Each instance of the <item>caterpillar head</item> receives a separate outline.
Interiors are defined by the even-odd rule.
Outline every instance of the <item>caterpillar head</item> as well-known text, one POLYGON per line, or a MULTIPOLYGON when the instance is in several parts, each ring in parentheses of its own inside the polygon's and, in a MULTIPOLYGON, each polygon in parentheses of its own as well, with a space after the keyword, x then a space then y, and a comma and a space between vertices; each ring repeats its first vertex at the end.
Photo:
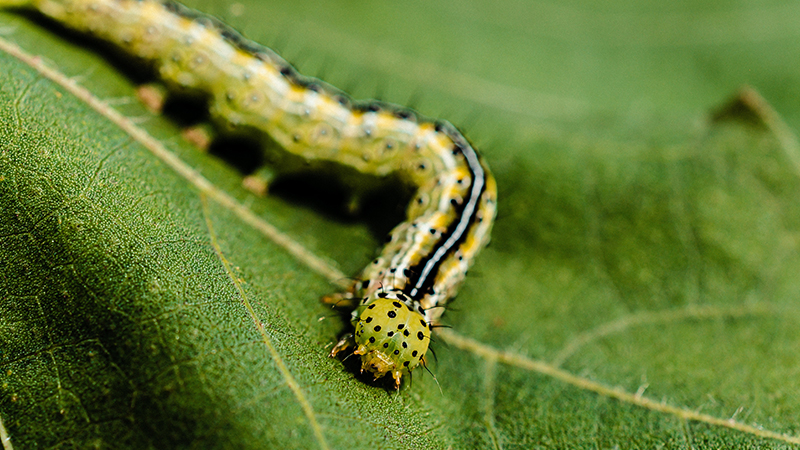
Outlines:
POLYGON ((396 388, 399 388, 402 374, 410 371, 420 363, 429 346, 430 338, 430 328, 423 315, 409 306, 394 293, 375 293, 370 296, 376 298, 367 300, 367 305, 361 307, 361 315, 354 321, 355 329, 356 355, 360 355, 362 362, 362 371, 371 371, 376 379, 390 373, 395 381, 396 388))

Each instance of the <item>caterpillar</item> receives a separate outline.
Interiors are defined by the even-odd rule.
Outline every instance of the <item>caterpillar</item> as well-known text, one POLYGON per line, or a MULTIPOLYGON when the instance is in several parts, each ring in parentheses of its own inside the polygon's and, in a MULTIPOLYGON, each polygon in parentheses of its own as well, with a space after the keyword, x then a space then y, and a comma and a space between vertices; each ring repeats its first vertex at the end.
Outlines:
POLYGON ((465 137, 447 121, 428 119, 407 108, 376 101, 355 101, 343 92, 319 80, 301 75, 274 51, 246 39, 219 20, 169 0, 0 0, 0 7, 31 8, 68 27, 112 43, 129 54, 150 62, 165 84, 177 90, 203 93, 208 99, 211 117, 217 122, 233 129, 254 130, 270 137, 287 152, 308 160, 331 161, 380 178, 393 173, 417 190, 402 222, 391 231, 388 242, 346 292, 326 297, 327 301, 350 310, 351 331, 343 336, 330 353, 332 357, 349 350, 361 357, 361 372, 368 371, 377 379, 389 374, 398 390, 403 376, 424 363, 434 325, 438 323, 448 299, 455 296, 479 250, 487 245, 496 211, 497 185, 486 164, 465 137))

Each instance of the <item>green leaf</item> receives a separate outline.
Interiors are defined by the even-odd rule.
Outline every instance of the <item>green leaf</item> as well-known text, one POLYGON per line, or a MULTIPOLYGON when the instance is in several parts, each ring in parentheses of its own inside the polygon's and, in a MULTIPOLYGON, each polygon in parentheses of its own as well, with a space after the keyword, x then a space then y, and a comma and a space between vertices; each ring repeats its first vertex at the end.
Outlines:
POLYGON ((7 448, 98 447, 131 448, 785 448, 800 443, 800 322, 800 219, 799 70, 798 5, 768 1, 737 8, 709 3, 569 3, 421 2, 370 3, 295 1, 290 6, 198 0, 189 5, 222 17, 250 37, 274 47, 307 74, 318 75, 355 95, 414 105, 424 113, 461 124, 486 156, 498 179, 500 210, 491 246, 483 252, 445 320, 452 328, 439 332, 432 377, 420 370, 398 394, 363 382, 326 354, 345 324, 317 299, 336 290, 339 274, 356 275, 381 242, 374 219, 354 221, 276 196, 257 198, 240 187, 241 174, 215 156, 202 153, 181 140, 178 124, 147 112, 133 97, 137 64, 33 15, 0 11, 0 249, 0 436, 7 448), (27 53, 15 54, 11 41, 27 53))

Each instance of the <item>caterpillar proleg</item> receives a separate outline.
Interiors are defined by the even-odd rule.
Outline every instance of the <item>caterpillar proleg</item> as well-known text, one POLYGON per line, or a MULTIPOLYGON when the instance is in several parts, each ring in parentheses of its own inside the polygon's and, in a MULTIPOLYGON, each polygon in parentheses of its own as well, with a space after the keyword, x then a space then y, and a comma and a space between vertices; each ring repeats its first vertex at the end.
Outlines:
POLYGON ((361 369, 372 373, 376 379, 389 373, 398 389, 403 376, 425 361, 433 326, 440 319, 447 301, 453 297, 480 249, 487 244, 496 212, 496 184, 486 164, 460 132, 447 122, 427 119, 406 108, 375 101, 353 101, 343 92, 319 80, 302 76, 276 53, 246 39, 222 22, 169 0, 0 0, 0 7, 30 7, 68 27, 107 40, 132 55, 150 62, 164 82, 175 89, 203 92, 208 97, 211 117, 231 128, 256 130, 269 136, 287 152, 309 160, 331 161, 379 177, 393 173, 417 190, 404 220, 391 231, 390 240, 347 291, 328 299, 351 310, 352 333, 347 334, 331 352, 331 357, 350 349, 361 358, 361 369))

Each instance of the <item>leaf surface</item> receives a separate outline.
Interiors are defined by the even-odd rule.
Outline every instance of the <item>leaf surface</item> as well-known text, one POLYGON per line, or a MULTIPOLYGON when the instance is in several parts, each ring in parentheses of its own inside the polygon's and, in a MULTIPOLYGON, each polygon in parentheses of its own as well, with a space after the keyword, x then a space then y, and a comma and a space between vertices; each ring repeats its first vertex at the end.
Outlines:
POLYGON ((737 8, 709 3, 530 3, 428 2, 361 4, 302 1, 289 6, 197 0, 189 5, 222 17, 254 40, 273 46, 306 74, 317 75, 359 97, 380 97, 462 125, 485 155, 498 178, 500 209, 491 246, 482 253, 445 320, 431 368, 439 383, 421 371, 397 394, 363 382, 326 354, 344 324, 317 299, 336 290, 337 273, 354 276, 378 248, 381 228, 368 210, 358 221, 279 196, 255 197, 240 187, 241 174, 213 155, 200 153, 182 140, 176 122, 147 112, 132 96, 138 76, 130 60, 32 15, 0 11, 3 37, 41 60, 0 52, 0 417, 14 447, 391 448, 784 448, 800 442, 798 271, 800 218, 798 74, 798 29, 789 18, 800 14, 795 3, 765 2, 737 8), (286 242, 298 242, 310 253, 298 256, 286 242), (74 94, 74 80, 89 97, 74 94), (321 275, 315 261, 332 269, 321 275))

